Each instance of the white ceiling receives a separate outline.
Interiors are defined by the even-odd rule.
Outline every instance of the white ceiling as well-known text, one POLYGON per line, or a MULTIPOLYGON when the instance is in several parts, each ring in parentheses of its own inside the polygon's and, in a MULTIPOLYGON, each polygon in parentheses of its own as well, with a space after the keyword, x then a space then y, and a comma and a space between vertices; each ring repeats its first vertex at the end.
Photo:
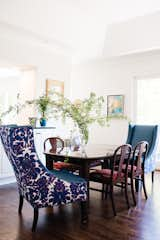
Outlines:
POLYGON ((97 56, 101 54, 106 36, 108 25, 122 21, 126 21, 129 19, 159 11, 160 9, 160 0, 0 0, 0 22, 10 24, 32 33, 40 37, 44 37, 50 41, 57 42, 73 50, 74 54, 78 56, 97 56))

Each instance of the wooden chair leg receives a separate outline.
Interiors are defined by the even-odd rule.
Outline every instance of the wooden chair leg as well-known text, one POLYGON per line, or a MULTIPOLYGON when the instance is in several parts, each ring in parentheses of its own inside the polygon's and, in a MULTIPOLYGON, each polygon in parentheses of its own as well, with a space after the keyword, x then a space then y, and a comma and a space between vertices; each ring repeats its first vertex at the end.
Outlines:
POLYGON ((152 173, 152 184, 154 181, 154 171, 152 171, 151 175, 152 173))
POLYGON ((88 221, 88 203, 85 201, 81 201, 80 205, 81 207, 81 223, 86 224, 88 221))
POLYGON ((148 198, 145 184, 145 178, 143 173, 142 176, 142 180, 143 188, 146 200, 148 198))
POLYGON ((128 209, 130 208, 130 206, 128 196, 128 183, 126 179, 125 184, 125 196, 128 209))
POLYGON ((131 189, 133 201, 135 206, 136 206, 136 201, 134 189, 134 182, 132 177, 131 180, 131 189))
POLYGON ((137 179, 135 179, 135 187, 137 193, 139 190, 139 180, 137 179))
POLYGON ((105 199, 107 199, 108 193, 108 186, 109 188, 108 184, 106 184, 105 195, 105 199))
POLYGON ((104 199, 105 189, 105 185, 106 184, 102 183, 102 196, 101 194, 102 200, 104 199))
POLYGON ((19 205, 18 212, 20 215, 22 210, 23 204, 23 196, 21 195, 19 195, 19 205))
POLYGON ((32 227, 32 232, 35 232, 38 220, 38 217, 39 213, 38 209, 34 208, 34 215, 32 227))
POLYGON ((110 189, 110 197, 112 205, 112 209, 113 209, 114 216, 116 216, 116 212, 114 200, 113 193, 113 187, 111 184, 110 189))

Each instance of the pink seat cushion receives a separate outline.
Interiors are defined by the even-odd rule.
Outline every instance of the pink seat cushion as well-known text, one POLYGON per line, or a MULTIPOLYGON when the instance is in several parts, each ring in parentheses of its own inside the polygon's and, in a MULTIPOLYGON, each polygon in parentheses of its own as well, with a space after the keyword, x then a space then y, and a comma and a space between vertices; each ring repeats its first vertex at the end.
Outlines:
MULTIPOLYGON (((111 176, 111 169, 102 169, 98 170, 98 168, 95 172, 100 174, 105 178, 110 178, 111 176)), ((119 171, 113 171, 113 180, 115 181, 119 178, 117 177, 124 178, 124 173, 121 173, 119 177, 118 172, 119 171)))
POLYGON ((65 169, 73 171, 79 169, 79 166, 75 164, 63 162, 57 162, 53 163, 53 168, 58 170, 65 169))

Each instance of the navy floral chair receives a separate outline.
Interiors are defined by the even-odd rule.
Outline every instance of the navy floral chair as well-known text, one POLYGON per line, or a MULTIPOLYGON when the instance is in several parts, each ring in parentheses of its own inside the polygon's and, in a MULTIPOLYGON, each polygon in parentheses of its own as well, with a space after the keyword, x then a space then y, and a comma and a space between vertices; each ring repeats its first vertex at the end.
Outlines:
POLYGON ((38 219, 39 209, 40 208, 51 206, 51 207, 63 204, 66 204, 76 202, 80 202, 81 210, 81 217, 82 223, 87 222, 87 186, 86 181, 82 178, 73 174, 62 171, 57 171, 55 170, 51 171, 47 170, 45 166, 40 161, 35 150, 33 134, 33 129, 29 126, 15 126, 17 127, 9 126, 0 126, 0 134, 3 145, 6 153, 13 167, 17 182, 18 186, 19 194, 19 214, 21 214, 23 203, 23 199, 25 199, 30 203, 34 210, 34 215, 32 227, 32 231, 35 231, 37 224, 38 219))

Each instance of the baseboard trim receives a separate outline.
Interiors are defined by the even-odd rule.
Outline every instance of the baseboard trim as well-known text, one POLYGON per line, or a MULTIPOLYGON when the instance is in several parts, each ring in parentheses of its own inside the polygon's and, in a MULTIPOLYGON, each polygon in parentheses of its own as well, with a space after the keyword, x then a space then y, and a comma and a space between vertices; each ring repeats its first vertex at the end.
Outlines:
POLYGON ((0 185, 3 185, 12 183, 16 182, 16 180, 14 176, 7 176, 3 177, 0 177, 0 185))

